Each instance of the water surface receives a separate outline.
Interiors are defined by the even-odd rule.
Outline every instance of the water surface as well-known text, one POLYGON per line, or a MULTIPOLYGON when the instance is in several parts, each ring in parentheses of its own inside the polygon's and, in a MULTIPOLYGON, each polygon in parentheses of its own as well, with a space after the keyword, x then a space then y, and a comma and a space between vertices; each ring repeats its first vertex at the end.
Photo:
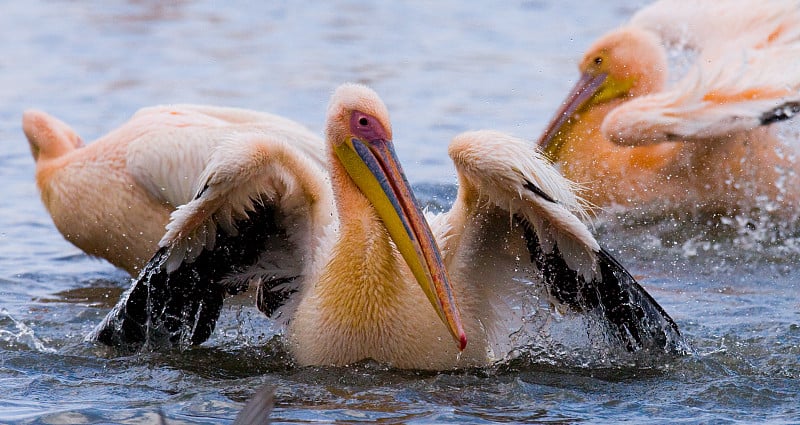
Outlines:
POLYGON ((230 423, 249 397, 265 384, 276 386, 276 423, 332 422, 347 423, 576 423, 658 422, 703 423, 800 423, 800 237, 792 224, 709 219, 690 222, 680 218, 607 213, 595 226, 599 237, 677 321, 694 350, 694 354, 635 368, 567 368, 527 357, 486 369, 437 374, 394 370, 367 362, 344 368, 293 368, 269 324, 247 301, 228 303, 214 337, 202 346, 191 350, 119 356, 82 339, 106 314, 128 282, 124 273, 99 260, 89 258, 61 238, 41 204, 33 180, 33 162, 19 125, 23 109, 42 108, 73 126, 89 142, 125 121, 138 108, 154 104, 190 102, 244 107, 279 113, 321 132, 328 95, 345 80, 368 83, 382 95, 392 114, 397 152, 422 199, 434 206, 451 203, 455 174, 445 153, 450 137, 465 129, 494 128, 534 140, 577 76, 574 63, 593 38, 625 21, 643 2, 617 0, 588 5, 584 1, 438 2, 377 2, 336 0, 327 2, 170 2, 149 1, 83 2, 33 0, 0 5, 0 182, 0 423, 159 423, 230 423))

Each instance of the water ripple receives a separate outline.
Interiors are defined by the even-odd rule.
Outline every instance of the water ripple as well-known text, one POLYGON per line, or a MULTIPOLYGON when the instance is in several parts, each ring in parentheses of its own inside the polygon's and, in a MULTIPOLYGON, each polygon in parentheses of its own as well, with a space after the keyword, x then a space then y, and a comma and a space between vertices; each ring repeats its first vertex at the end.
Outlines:
MULTIPOLYGON (((24 108, 43 108, 73 126, 89 142, 120 124, 140 107, 163 103, 194 102, 245 107, 279 113, 321 132, 327 100, 333 87, 345 81, 368 82, 383 95, 392 113, 398 152, 419 196, 433 213, 447 209, 455 197, 455 174, 446 153, 448 140, 464 129, 495 128, 533 140, 577 77, 574 61, 596 36, 620 23, 643 3, 639 0, 616 0, 593 8, 580 1, 519 0, 506 3, 330 1, 311 5, 300 2, 235 2, 224 8, 213 2, 58 2, 34 0, 2 4, 0 54, 0 181, 0 384, 0 423, 160 423, 230 423, 249 398, 265 385, 275 386, 275 423, 404 423, 797 423, 800 373, 800 223, 767 217, 696 217, 632 211, 607 211, 594 226, 601 242, 630 269, 677 322, 696 352, 690 355, 624 367, 574 367, 525 355, 487 368, 439 373, 394 370, 368 361, 344 368, 302 368, 294 366, 274 327, 245 295, 226 305, 216 333, 205 345, 182 351, 125 355, 83 340, 85 335, 102 319, 129 277, 104 262, 84 255, 60 236, 40 201, 33 179, 35 167, 19 123, 24 108)), ((788 143, 797 140, 798 125, 792 120, 778 130, 788 143)))

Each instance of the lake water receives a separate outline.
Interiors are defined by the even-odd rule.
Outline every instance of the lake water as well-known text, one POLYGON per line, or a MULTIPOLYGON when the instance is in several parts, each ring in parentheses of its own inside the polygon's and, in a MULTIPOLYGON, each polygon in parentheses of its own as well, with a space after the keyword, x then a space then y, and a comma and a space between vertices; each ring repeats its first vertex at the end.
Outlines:
POLYGON ((350 80, 369 84, 382 95, 392 114, 397 152, 422 198, 434 207, 451 202, 455 177, 445 150, 450 137, 467 129, 494 128, 534 140, 577 77, 575 61, 594 38, 625 21, 644 2, 631 0, 597 2, 532 0, 500 2, 379 2, 334 0, 326 2, 163 1, 31 1, 0 4, 0 336, 0 423, 79 423, 230 423, 244 404, 262 385, 276 386, 275 423, 620 423, 800 423, 800 237, 795 224, 730 220, 687 220, 623 213, 606 213, 596 225, 599 240, 613 252, 676 320, 694 351, 691 355, 635 368, 590 369, 560 367, 529 358, 485 369, 436 374, 393 370, 368 362, 345 368, 294 368, 273 335, 271 324, 249 302, 230 302, 211 341, 185 352, 165 352, 118 357, 82 339, 106 314, 128 282, 127 275, 104 262, 86 256, 62 239, 42 206, 33 181, 34 165, 20 127, 21 111, 40 107, 70 124, 89 142, 120 124, 140 107, 163 103, 191 102, 244 107, 282 114, 321 132, 328 96, 337 85, 350 80))

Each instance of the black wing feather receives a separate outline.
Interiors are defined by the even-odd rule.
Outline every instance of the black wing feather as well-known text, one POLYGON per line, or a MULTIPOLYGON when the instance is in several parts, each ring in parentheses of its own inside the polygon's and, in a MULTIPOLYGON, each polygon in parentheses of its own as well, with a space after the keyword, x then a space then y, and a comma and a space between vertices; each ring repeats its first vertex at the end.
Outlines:
POLYGON ((800 110, 800 102, 790 101, 763 113, 760 117, 760 121, 761 125, 768 125, 773 123, 790 119, 794 117, 800 110))
POLYGON ((631 352, 650 347, 657 347, 669 350, 677 349, 681 337, 677 326, 673 320, 663 309, 607 251, 602 250, 596 254, 600 272, 597 279, 588 282, 574 270, 568 267, 557 246, 549 253, 544 253, 537 236, 531 225, 520 218, 516 218, 521 222, 531 259, 541 273, 545 284, 550 294, 557 300, 577 312, 596 312, 607 321, 609 326, 624 344, 627 350, 631 352))
POLYGON ((197 345, 208 339, 213 331, 225 297, 242 289, 227 287, 221 283, 230 275, 242 272, 257 262, 270 236, 282 231, 277 224, 275 208, 267 204, 257 204, 255 210, 248 212, 248 218, 236 222, 237 234, 232 235, 220 230, 213 250, 204 250, 192 263, 184 262, 175 271, 168 273, 164 265, 169 253, 169 247, 161 248, 147 264, 130 288, 93 334, 94 339, 108 345, 137 348, 146 343, 153 345, 197 345))

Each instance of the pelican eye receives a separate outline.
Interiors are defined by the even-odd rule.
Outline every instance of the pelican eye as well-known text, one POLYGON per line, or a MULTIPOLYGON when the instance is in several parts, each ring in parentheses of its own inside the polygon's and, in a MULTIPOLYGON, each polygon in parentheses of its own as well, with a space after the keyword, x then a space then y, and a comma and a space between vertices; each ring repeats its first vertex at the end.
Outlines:
POLYGON ((603 61, 602 57, 598 56, 599 57, 594 58, 594 63, 597 65, 601 65, 603 61))
POLYGON ((354 135, 365 140, 388 139, 387 132, 383 127, 380 122, 373 117, 369 115, 357 111, 350 117, 350 129, 354 135))

